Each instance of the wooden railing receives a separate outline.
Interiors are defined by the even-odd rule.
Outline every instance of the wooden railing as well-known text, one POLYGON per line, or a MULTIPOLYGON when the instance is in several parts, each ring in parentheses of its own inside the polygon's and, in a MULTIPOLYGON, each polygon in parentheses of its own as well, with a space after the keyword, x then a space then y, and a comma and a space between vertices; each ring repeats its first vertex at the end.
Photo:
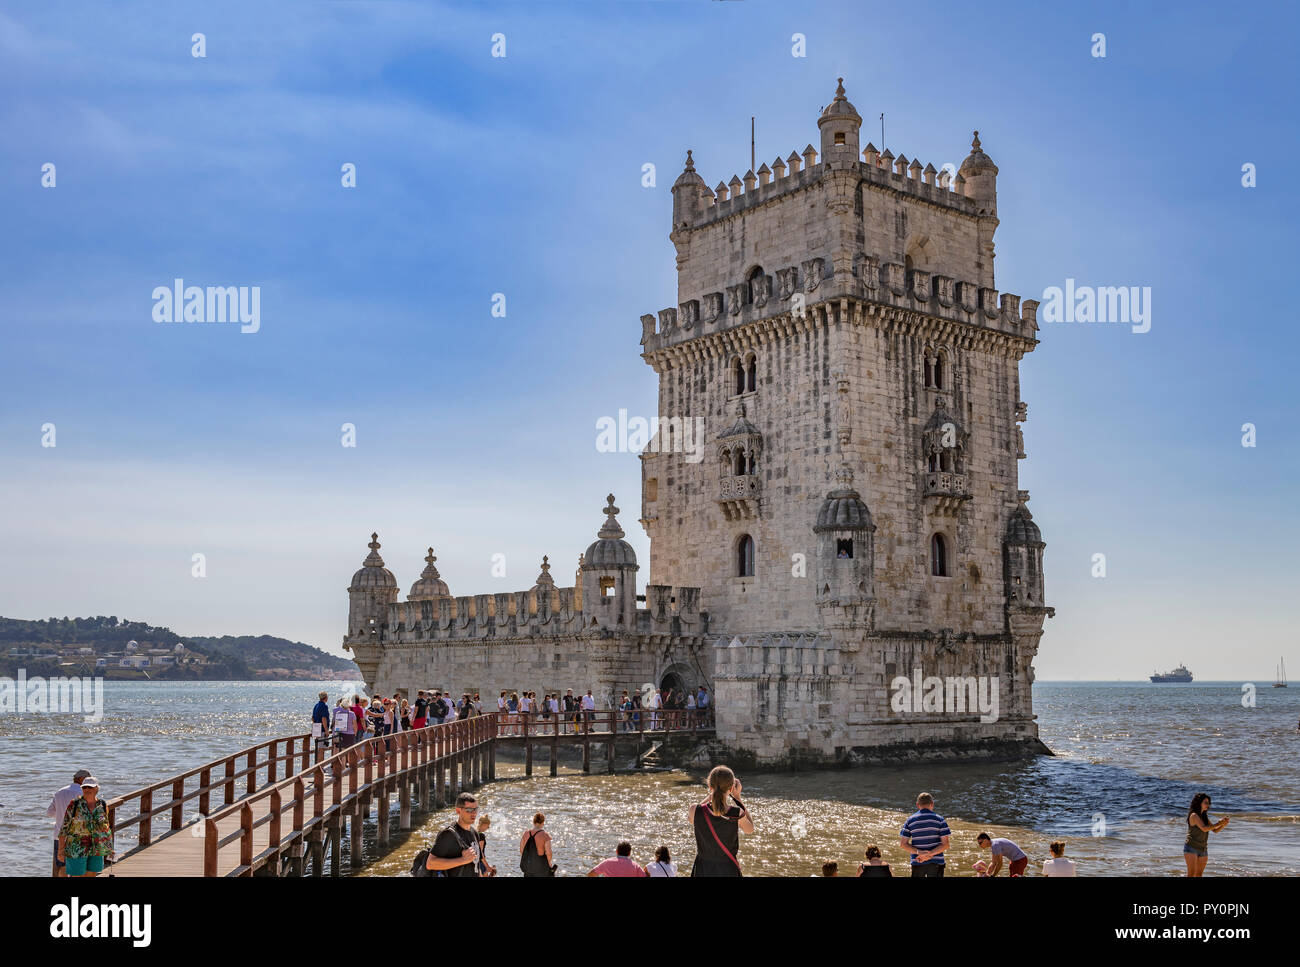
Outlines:
POLYGON ((693 732, 712 728, 711 709, 651 709, 641 708, 628 711, 617 709, 585 711, 562 711, 549 715, 539 712, 507 712, 498 714, 497 737, 502 739, 521 738, 580 737, 584 735, 632 735, 648 732, 693 732))
POLYGON ((197 799, 197 813, 206 817, 214 806, 229 806, 240 798, 310 767, 313 754, 313 739, 310 733, 271 739, 183 773, 110 800, 106 807, 114 836, 121 830, 136 828, 136 846, 119 853, 119 859, 151 844, 155 838, 154 820, 161 818, 168 822, 165 833, 183 829, 185 805, 197 799))
POLYGON ((249 875, 272 862, 312 832, 348 813, 355 814, 359 799, 378 790, 386 799, 378 814, 381 840, 387 838, 388 814, 386 796, 395 791, 409 796, 409 785, 395 788, 390 782, 491 744, 496 738, 496 714, 367 739, 323 759, 291 779, 280 780, 206 818, 203 876, 218 876, 220 850, 237 842, 240 856, 232 875, 249 875), (254 831, 268 824, 268 845, 254 854, 254 831), (238 815, 238 827, 222 837, 218 827, 238 815))

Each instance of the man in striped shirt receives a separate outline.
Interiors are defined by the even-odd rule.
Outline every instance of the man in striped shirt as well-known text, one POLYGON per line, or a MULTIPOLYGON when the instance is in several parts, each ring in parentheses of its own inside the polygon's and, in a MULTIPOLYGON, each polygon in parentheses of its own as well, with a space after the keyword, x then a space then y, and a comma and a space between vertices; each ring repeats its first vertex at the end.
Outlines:
POLYGON ((912 854, 911 873, 912 877, 942 877, 944 872, 944 852, 948 848, 951 832, 944 818, 933 811, 934 801, 931 794, 924 792, 918 796, 916 803, 917 811, 906 820, 900 832, 900 843, 903 849, 912 854))

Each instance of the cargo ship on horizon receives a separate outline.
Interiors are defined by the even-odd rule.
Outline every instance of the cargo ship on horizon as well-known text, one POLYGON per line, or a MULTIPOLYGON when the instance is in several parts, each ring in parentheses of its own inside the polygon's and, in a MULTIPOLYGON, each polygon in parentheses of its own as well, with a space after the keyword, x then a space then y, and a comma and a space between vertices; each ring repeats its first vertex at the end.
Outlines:
POLYGON ((1157 673, 1150 676, 1151 683, 1187 683, 1192 681, 1193 677, 1184 664, 1181 664, 1172 671, 1163 674, 1157 673))

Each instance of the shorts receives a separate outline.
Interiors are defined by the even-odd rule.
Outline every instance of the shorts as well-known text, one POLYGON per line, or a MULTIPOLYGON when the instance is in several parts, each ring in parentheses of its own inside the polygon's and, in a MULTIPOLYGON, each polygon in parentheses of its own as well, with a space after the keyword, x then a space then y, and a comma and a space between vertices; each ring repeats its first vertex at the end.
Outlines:
POLYGON ((74 857, 68 856, 66 860, 66 872, 69 877, 79 877, 88 872, 99 873, 103 871, 104 865, 104 856, 74 857))
POLYGON ((1184 854, 1189 854, 1189 853, 1202 858, 1208 857, 1208 850, 1204 849, 1199 849, 1190 845, 1185 845, 1183 850, 1184 854))
POLYGON ((926 863, 913 863, 911 866, 911 877, 916 878, 943 878, 945 867, 943 863, 936 863, 928 862, 926 863))
POLYGON ((1026 856, 1016 860, 1010 861, 1008 865, 1008 872, 1009 876, 1024 876, 1028 863, 1028 857, 1026 856))

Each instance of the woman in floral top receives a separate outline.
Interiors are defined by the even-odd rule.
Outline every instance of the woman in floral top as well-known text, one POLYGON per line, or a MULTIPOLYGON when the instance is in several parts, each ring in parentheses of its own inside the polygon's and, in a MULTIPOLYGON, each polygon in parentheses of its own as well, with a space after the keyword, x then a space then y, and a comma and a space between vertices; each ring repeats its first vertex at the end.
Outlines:
POLYGON ((68 877, 94 876, 103 870, 105 859, 113 855, 112 833, 105 804, 98 799, 99 783, 94 777, 87 777, 81 781, 82 797, 72 801, 66 810, 59 836, 58 857, 66 863, 68 877))

